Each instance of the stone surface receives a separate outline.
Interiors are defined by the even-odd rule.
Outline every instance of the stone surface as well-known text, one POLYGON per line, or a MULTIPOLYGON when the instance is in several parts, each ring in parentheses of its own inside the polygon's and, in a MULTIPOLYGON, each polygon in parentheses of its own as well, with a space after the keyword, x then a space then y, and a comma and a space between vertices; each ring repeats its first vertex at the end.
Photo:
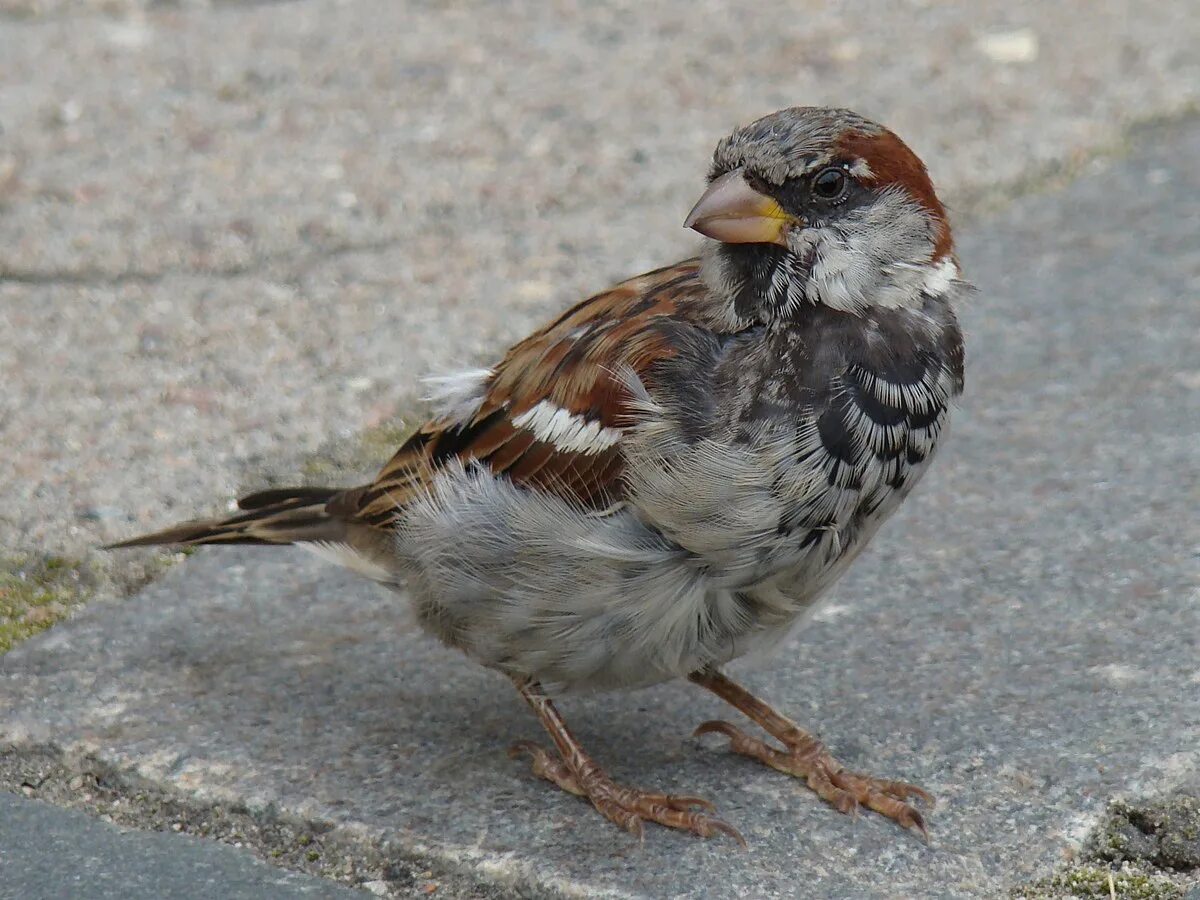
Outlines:
POLYGON ((162 900, 169 897, 218 898, 225 900, 301 900, 306 897, 327 900, 368 900, 372 894, 341 887, 326 880, 285 872, 254 859, 248 852, 185 836, 124 829, 96 820, 86 814, 0 792, 0 897, 4 900, 61 900, 72 897, 93 900, 162 900))
POLYGON ((716 701, 681 683, 634 694, 568 698, 561 704, 581 739, 621 780, 708 796, 747 837, 750 849, 650 829, 641 848, 575 799, 548 788, 503 754, 509 740, 537 736, 537 725, 499 677, 474 668, 413 632, 399 599, 288 550, 203 551, 129 602, 102 604, 0 658, 0 742, 10 753, 86 755, 188 797, 318 820, 436 869, 552 897, 583 891, 624 896, 986 897, 1048 873, 1074 853, 1115 794, 1154 795, 1196 778, 1200 748, 1200 479, 1200 245, 1200 122, 1148 130, 1145 143, 1125 162, 1100 164, 1065 191, 1026 198, 962 235, 960 255, 981 289, 964 313, 970 359, 968 392, 943 455, 927 480, 807 628, 744 680, 823 735, 847 764, 919 782, 939 796, 930 846, 874 816, 842 818, 788 779, 727 754, 718 742, 687 737, 697 722, 724 713, 716 701))
POLYGON ((795 102, 846 104, 892 125, 920 152, 956 208, 994 184, 1023 183, 1120 143, 1130 121, 1181 114, 1200 99, 1200 19, 1191 0, 1073 5, 1014 0, 811 3, 759 0, 749 16, 722 2, 517 2, 505 4, 322 0, 286 3, 125 0, 0 0, 0 382, 1 547, 68 555, 193 512, 219 510, 265 456, 281 469, 338 435, 405 414, 419 392, 415 377, 432 369, 474 364, 581 294, 689 253, 697 240, 678 227, 698 192, 712 146, 736 123, 795 102))

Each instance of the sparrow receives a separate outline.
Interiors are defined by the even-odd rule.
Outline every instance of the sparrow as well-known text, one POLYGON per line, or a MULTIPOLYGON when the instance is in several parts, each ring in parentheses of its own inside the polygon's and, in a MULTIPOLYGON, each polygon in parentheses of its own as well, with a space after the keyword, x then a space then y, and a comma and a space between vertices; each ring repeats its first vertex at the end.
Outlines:
POLYGON ((371 483, 347 489, 314 486, 266 490, 240 499, 236 515, 189 522, 115 545, 295 544, 407 595, 423 628, 473 661, 506 675, 545 727, 554 749, 520 741, 509 753, 530 755, 534 774, 590 802, 604 817, 640 836, 647 821, 705 836, 742 837, 706 800, 621 786, 584 750, 550 697, 566 690, 635 688, 684 677, 734 706, 775 742, 723 721, 704 722, 696 733, 723 733, 737 752, 804 781, 818 796, 845 814, 865 806, 909 829, 927 831, 919 806, 933 799, 918 786, 849 771, 812 735, 721 672, 724 663, 778 645, 814 607, 924 475, 963 383, 964 349, 954 307, 970 287, 961 276, 947 217, 922 161, 891 131, 846 109, 795 107, 755 120, 718 142, 704 193, 683 222, 707 239, 699 256, 632 278, 577 304, 511 348, 498 364, 430 380, 431 418, 408 438, 371 483))

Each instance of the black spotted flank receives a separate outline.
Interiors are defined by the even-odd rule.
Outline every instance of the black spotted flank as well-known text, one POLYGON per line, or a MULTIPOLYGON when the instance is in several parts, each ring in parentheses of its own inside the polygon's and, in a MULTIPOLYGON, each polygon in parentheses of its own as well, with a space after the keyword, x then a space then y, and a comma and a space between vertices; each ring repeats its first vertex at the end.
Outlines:
POLYGON ((946 409, 945 404, 935 402, 928 405, 925 409, 913 411, 908 417, 909 424, 912 429, 924 429, 934 426, 938 423, 946 409))
POLYGON ((860 367, 852 367, 845 375, 851 398, 868 418, 877 425, 887 427, 896 426, 904 423, 908 414, 907 410, 899 406, 888 404, 878 398, 867 388, 866 374, 860 367))
POLYGON ((852 464, 858 459, 860 450, 847 422, 846 400, 842 402, 828 409, 818 418, 817 425, 822 444, 830 456, 843 463, 852 464))

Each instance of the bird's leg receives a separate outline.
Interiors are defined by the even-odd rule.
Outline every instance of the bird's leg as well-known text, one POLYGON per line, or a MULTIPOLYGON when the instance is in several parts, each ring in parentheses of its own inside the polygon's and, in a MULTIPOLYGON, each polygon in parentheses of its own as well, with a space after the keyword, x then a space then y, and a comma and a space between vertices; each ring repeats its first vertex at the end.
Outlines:
POLYGON ((881 779, 848 771, 829 752, 818 739, 714 668, 707 668, 689 675, 691 681, 711 691, 738 709, 781 743, 785 749, 781 750, 725 721, 706 721, 696 729, 696 735, 717 732, 729 737, 734 751, 758 760, 771 767, 804 780, 817 795, 843 813, 855 814, 860 806, 865 806, 895 821, 903 827, 917 830, 927 837, 926 827, 921 813, 907 801, 913 797, 931 805, 934 797, 920 788, 904 782, 881 779))
POLYGON ((588 755, 571 732, 551 700, 536 682, 514 678, 518 691, 534 711, 553 741, 558 752, 557 757, 530 741, 517 742, 508 752, 511 757, 527 752, 533 757, 533 773, 578 796, 585 797, 606 818, 642 839, 643 824, 646 820, 706 837, 721 833, 729 835, 744 845, 745 841, 734 827, 709 814, 713 809, 712 804, 700 798, 665 794, 620 786, 588 755))

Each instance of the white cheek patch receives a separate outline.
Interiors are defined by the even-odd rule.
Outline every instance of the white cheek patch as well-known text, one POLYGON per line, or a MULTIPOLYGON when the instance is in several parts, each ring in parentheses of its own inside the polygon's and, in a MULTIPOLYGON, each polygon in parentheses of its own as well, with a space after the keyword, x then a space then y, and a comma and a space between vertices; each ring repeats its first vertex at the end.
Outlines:
POLYGON ((513 419, 514 426, 527 429, 540 441, 551 444, 560 450, 591 455, 599 453, 612 447, 621 439, 622 433, 619 429, 609 428, 560 407, 544 399, 527 411, 513 419))
POLYGON ((468 421, 477 413, 485 397, 490 380, 494 374, 492 370, 480 368, 462 371, 445 375, 426 376, 420 380, 428 389, 428 394, 421 399, 431 403, 435 417, 461 423, 468 421))
POLYGON ((935 297, 942 295, 948 290, 952 282, 959 277, 959 269, 953 259, 946 257, 930 270, 924 281, 922 289, 925 294, 935 297))

